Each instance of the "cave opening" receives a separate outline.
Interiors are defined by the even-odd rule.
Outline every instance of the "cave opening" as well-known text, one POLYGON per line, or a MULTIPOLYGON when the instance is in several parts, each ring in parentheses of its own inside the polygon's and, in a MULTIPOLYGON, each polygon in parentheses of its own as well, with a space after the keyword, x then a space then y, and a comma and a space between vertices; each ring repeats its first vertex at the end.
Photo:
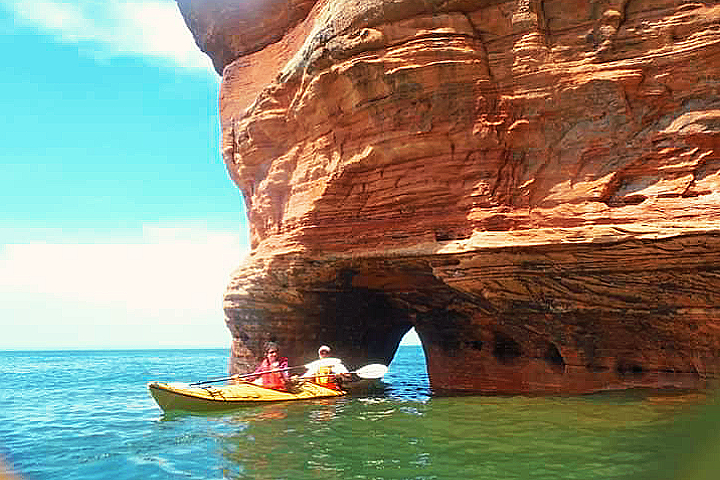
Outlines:
MULTIPOLYGON (((375 289, 350 285, 342 290, 320 294, 311 302, 319 306, 318 317, 323 320, 317 323, 305 322, 308 326, 312 323, 312 330, 317 331, 317 342, 332 343, 350 365, 357 367, 370 363, 382 363, 389 366, 406 334, 413 329, 413 323, 406 310, 397 306, 385 292, 375 289)), ((405 343, 419 344, 419 338, 411 333, 405 343)))
POLYGON ((495 339, 493 347, 493 355, 500 363, 507 364, 513 363, 522 356, 522 352, 520 344, 512 338, 502 333, 496 332, 495 335, 495 339))
POLYGON ((335 305, 337 318, 343 321, 334 323, 340 327, 335 333, 334 343, 349 368, 359 368, 368 364, 380 363, 387 366, 388 370, 383 379, 388 394, 402 398, 415 399, 429 398, 431 390, 425 352, 421 339, 406 313, 398 309, 380 292, 361 289, 352 289, 340 295, 335 305))
POLYGON ((390 393, 395 396, 415 399, 432 396, 432 392, 427 367, 425 352, 420 337, 413 326, 403 336, 388 367, 388 372, 384 381, 389 385, 390 393))
POLYGON ((553 343, 549 343, 547 347, 546 351, 544 355, 544 359, 550 366, 554 370, 559 373, 564 373, 566 364, 564 359, 557 346, 553 343))
POLYGON ((388 378, 395 380, 406 375, 416 377, 427 383, 428 373, 426 351, 420 336, 429 334, 419 314, 429 309, 435 311, 435 303, 446 304, 448 300, 437 292, 446 290, 447 286, 437 280, 428 264, 415 262, 393 264, 389 262, 355 261, 350 265, 339 269, 326 291, 325 304, 329 307, 327 313, 338 320, 333 324, 340 326, 335 337, 348 339, 347 350, 353 353, 357 362, 381 362, 389 367, 388 378))

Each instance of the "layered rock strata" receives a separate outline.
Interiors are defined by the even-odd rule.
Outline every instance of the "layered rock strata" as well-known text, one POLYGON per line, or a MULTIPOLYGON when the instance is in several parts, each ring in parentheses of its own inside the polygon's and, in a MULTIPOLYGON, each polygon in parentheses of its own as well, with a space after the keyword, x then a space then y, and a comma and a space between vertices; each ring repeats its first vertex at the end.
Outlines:
POLYGON ((414 326, 423 341, 431 383, 436 390, 493 393, 582 393, 625 387, 705 387, 718 377, 720 365, 720 2, 665 0, 301 0, 177 1, 200 47, 210 55, 223 78, 220 102, 223 156, 231 177, 245 196, 253 253, 236 271, 224 297, 226 320, 233 338, 231 371, 245 371, 254 366, 264 340, 276 339, 297 364, 311 359, 318 344, 327 343, 352 366, 391 359, 403 334, 414 326))

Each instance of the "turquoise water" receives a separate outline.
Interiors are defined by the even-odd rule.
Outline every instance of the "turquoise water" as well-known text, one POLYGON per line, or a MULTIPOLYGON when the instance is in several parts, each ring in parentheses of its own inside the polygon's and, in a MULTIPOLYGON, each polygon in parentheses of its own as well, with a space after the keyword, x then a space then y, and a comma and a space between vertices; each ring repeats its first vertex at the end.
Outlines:
POLYGON ((632 479, 718 478, 720 416, 703 396, 677 393, 634 392, 567 398, 492 397, 435 398, 430 394, 421 347, 401 346, 385 379, 389 387, 383 395, 285 403, 245 408, 226 414, 164 416, 147 392, 146 383, 151 380, 187 381, 222 376, 228 367, 227 350, 181 350, 78 352, 0 352, 0 457, 24 479, 338 479, 632 479))

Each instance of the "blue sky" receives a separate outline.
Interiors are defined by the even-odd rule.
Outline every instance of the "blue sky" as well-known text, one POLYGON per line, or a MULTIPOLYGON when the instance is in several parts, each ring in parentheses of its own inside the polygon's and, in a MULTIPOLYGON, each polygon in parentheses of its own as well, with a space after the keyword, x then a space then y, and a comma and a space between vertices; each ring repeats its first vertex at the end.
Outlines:
MULTIPOLYGON (((241 195, 228 176, 219 151, 218 91, 220 80, 208 58, 197 48, 173 0, 0 0, 0 49, 3 53, 3 69, 0 79, 0 133, 3 142, 0 151, 0 345, 0 349, 68 349, 228 347, 230 337, 223 320, 222 295, 231 273, 248 251, 247 227, 241 195)), ((416 342, 411 334, 405 343, 416 342)))
POLYGON ((217 98, 220 79, 192 39, 174 1, 0 0, 0 47, 4 60, 0 83, 0 130, 2 137, 0 175, 0 349, 203 347, 228 347, 230 337, 223 323, 221 299, 230 274, 247 252, 247 231, 241 195, 229 179, 220 156, 217 98))

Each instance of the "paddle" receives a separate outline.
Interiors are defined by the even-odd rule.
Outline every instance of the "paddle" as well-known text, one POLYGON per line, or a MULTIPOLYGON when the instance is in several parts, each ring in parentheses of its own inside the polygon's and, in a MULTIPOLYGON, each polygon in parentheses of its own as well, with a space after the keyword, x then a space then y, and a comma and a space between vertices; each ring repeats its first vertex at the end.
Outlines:
MULTIPOLYGON (((285 371, 302 368, 308 368, 309 365, 320 363, 333 365, 339 363, 339 359, 321 359, 306 365, 300 366, 288 367, 281 369, 270 370, 258 373, 238 374, 226 377, 215 378, 189 384, 189 386, 197 386, 216 382, 232 380, 232 379, 248 377, 265 373, 271 373, 285 371)), ((358 377, 366 379, 375 379, 383 377, 388 370, 386 366, 381 364, 370 364, 348 373, 355 373, 358 377)))
POLYGON ((215 378, 189 384, 191 386, 195 386, 224 381, 226 381, 239 378, 243 378, 253 376, 257 376, 268 373, 272 373, 293 370, 293 369, 306 368, 305 366, 296 366, 292 367, 288 367, 280 369, 267 370, 255 373, 241 374, 236 374, 231 376, 215 378))
POLYGON ((231 376, 215 378, 189 384, 191 386, 195 386, 241 378, 268 373, 273 373, 303 368, 310 369, 314 369, 319 367, 334 366, 342 363, 340 359, 327 357, 327 358, 320 359, 301 366, 285 367, 287 368, 268 370, 256 373, 238 374, 231 376))
MULTIPOLYGON (((354 373, 359 377, 365 379, 377 379, 382 377, 388 372, 388 367, 384 365, 380 364, 370 364, 348 373, 354 373)), ((324 377, 329 376, 343 375, 341 374, 328 374, 326 375, 312 375, 312 377, 320 376, 324 377)))
POLYGON ((380 364, 370 364, 350 373, 355 373, 358 377, 366 379, 375 379, 383 377, 388 371, 388 367, 384 365, 380 364))

